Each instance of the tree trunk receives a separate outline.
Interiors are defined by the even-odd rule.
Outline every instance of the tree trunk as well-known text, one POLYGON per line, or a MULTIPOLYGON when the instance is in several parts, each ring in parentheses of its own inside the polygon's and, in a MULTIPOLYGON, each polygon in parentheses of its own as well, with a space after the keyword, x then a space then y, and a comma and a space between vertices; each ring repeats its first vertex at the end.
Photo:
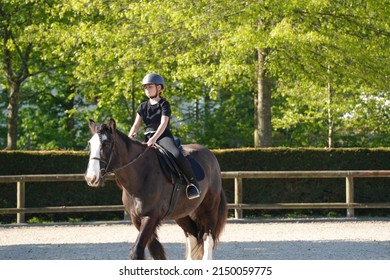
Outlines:
POLYGON ((20 88, 20 84, 16 83, 11 83, 9 88, 10 92, 9 91, 10 98, 8 106, 8 121, 7 144, 7 150, 16 150, 17 146, 17 131, 18 123, 17 125, 18 117, 19 104, 20 88))
MULTIPOLYGON (((65 112, 74 110, 75 104, 75 96, 71 94, 75 93, 75 86, 71 85, 68 85, 66 89, 66 93, 68 97, 72 96, 72 97, 65 100, 63 107, 64 105, 64 110, 65 112)), ((75 120, 73 112, 71 115, 67 114, 66 125, 67 125, 67 129, 72 136, 72 138, 71 136, 73 146, 76 146, 76 142, 77 136, 76 138, 75 124, 75 120)))
POLYGON ((271 111, 271 98, 270 81, 267 75, 265 67, 265 60, 267 53, 262 50, 257 50, 258 61, 257 74, 257 89, 258 87, 257 95, 255 95, 255 119, 254 142, 254 147, 272 147, 272 127, 271 118, 272 120, 271 111))
POLYGON ((334 134, 334 120, 332 107, 334 91, 333 86, 332 88, 331 83, 329 83, 328 86, 328 148, 333 148, 334 146, 333 140, 334 134))
POLYGON ((20 48, 18 53, 20 60, 20 68, 18 71, 14 71, 14 67, 12 61, 13 56, 11 51, 7 45, 10 40, 14 43, 12 34, 10 30, 4 29, 2 34, 3 36, 3 57, 2 66, 5 73, 6 78, 8 82, 9 90, 9 99, 7 119, 8 122, 7 127, 7 150, 15 150, 17 146, 18 116, 19 108, 20 90, 22 82, 29 76, 28 69, 28 62, 30 54, 32 50, 32 45, 28 44, 26 47, 25 52, 21 52, 20 48))

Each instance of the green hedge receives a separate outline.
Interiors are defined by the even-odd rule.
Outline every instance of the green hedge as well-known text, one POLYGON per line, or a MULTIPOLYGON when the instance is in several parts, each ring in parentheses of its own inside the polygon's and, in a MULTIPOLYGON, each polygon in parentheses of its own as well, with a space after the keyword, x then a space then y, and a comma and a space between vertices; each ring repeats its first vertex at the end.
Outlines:
MULTIPOLYGON (((249 171, 308 170, 385 170, 390 168, 390 149, 283 149, 279 148, 253 149, 239 149, 213 150, 220 163, 222 171, 249 171)), ((244 179, 244 203, 307 202, 345 202, 345 179, 244 179)), ((26 207, 65 206, 88 205, 102 205, 121 204, 121 193, 114 182, 107 182, 104 188, 90 188, 84 182, 51 183, 26 183, 26 207)), ((16 152, 1 151, 0 156, 0 175, 43 174, 75 174, 84 173, 88 162, 88 152, 59 152, 55 151, 39 152, 14 151, 16 152)), ((385 178, 371 179, 355 179, 355 201, 360 202, 390 202, 390 179, 385 178)), ((75 219, 87 220, 114 219, 119 219, 123 218, 123 213, 86 213, 31 215, 26 215, 27 220, 33 216, 39 216, 43 219, 57 221, 75 219)), ((0 208, 15 207, 16 203, 16 189, 15 184, 0 184, 0 208)), ((223 183, 229 202, 233 202, 233 180, 224 180, 223 183)), ((357 215, 388 215, 388 210, 357 210, 357 215)), ((283 215, 286 211, 248 211, 244 215, 283 215)), ((2 224, 15 221, 15 215, 4 215, 0 217, 2 224)), ((323 215, 330 211, 300 211, 305 215, 323 215)))
POLYGON ((388 169, 390 166, 390 149, 385 148, 379 149, 315 149, 293 148, 289 149, 283 148, 277 148, 255 149, 250 148, 246 149, 213 150, 219 161, 223 171, 247 170, 267 171, 290 170, 371 170, 388 169))

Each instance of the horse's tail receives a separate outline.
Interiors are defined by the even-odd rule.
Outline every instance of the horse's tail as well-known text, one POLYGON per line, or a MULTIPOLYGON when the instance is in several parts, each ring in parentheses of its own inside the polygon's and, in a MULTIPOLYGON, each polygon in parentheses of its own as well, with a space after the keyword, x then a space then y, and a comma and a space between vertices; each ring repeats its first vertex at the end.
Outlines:
POLYGON ((220 196, 220 201, 218 209, 218 214, 217 223, 214 229, 214 247, 216 247, 219 242, 219 238, 225 226, 227 219, 228 210, 227 203, 224 191, 225 190, 221 189, 220 196))

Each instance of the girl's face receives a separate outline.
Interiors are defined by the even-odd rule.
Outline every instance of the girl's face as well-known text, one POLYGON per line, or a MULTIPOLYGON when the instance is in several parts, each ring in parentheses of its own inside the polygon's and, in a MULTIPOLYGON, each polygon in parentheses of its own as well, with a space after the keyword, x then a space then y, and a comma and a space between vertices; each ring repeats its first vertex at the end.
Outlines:
POLYGON ((159 93, 159 87, 161 87, 161 86, 153 84, 147 84, 143 86, 145 94, 149 97, 147 98, 156 98, 159 93))

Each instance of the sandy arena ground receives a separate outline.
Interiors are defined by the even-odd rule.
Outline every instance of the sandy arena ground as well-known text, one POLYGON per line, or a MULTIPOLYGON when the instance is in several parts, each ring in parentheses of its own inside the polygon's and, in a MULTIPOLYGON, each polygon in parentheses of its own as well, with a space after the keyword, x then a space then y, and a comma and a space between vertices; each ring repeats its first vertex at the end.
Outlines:
MULTIPOLYGON (((390 219, 372 219, 368 220, 354 219, 303 219, 301 220, 229 220, 226 226, 220 242, 214 253, 214 259, 225 260, 390 260, 390 219)), ((112 223, 101 223, 39 225, 0 225, 0 260, 126 260, 130 249, 137 235, 136 229, 128 222, 112 223)), ((166 250, 169 259, 184 259, 184 236, 180 228, 172 222, 166 222, 160 227, 159 238, 166 250)))

